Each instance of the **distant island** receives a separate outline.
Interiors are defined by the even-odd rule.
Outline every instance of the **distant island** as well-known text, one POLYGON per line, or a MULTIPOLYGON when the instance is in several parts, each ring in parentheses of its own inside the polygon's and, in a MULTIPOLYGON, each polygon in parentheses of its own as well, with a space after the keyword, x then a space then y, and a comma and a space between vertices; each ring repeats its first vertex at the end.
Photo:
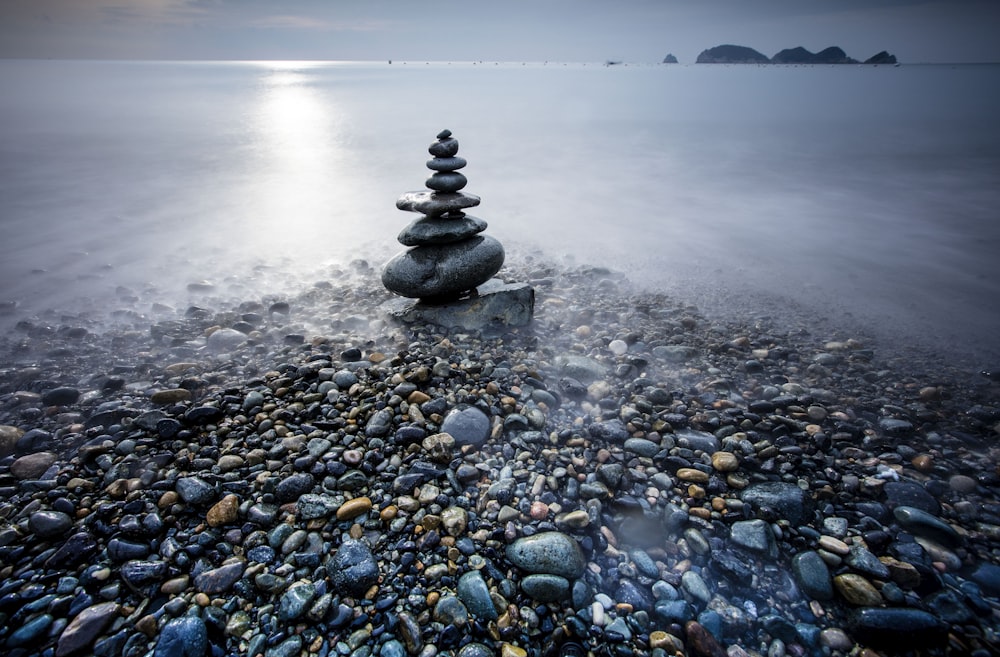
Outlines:
MULTIPOLYGON (((812 52, 801 46, 782 50, 770 58, 750 47, 734 45, 720 45, 703 51, 697 56, 696 63, 749 64, 855 64, 897 64, 897 58, 886 51, 881 51, 863 62, 849 57, 840 47, 832 46, 817 53, 812 52)), ((675 63, 676 57, 672 62, 668 62, 673 56, 669 54, 663 63, 675 63)))

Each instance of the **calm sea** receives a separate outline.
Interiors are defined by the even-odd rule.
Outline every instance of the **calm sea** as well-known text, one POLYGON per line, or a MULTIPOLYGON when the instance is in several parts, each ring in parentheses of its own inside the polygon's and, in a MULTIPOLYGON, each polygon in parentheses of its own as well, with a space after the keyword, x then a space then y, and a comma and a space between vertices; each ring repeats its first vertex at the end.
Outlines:
POLYGON ((359 257, 378 265, 399 248, 394 236, 413 217, 393 207, 399 193, 424 187, 426 147, 441 129, 452 129, 467 160, 468 191, 484 199, 477 211, 513 258, 608 266, 625 271, 640 284, 679 295, 719 315, 801 317, 866 331, 894 344, 918 344, 986 368, 1000 357, 1000 65, 942 65, 791 67, 378 62, 366 63, 6 61, 0 67, 0 302, 18 302, 8 321, 45 308, 107 310, 155 300, 183 307, 194 300, 187 284, 205 280, 234 295, 278 294, 322 279, 332 268, 359 257))

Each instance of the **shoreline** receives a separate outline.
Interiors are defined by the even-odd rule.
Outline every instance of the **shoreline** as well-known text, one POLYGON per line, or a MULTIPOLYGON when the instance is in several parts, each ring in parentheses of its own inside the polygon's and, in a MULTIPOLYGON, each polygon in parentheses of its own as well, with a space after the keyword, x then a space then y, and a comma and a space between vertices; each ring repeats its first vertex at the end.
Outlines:
POLYGON ((857 645, 879 648, 916 635, 929 646, 994 650, 1000 597, 1000 478, 996 471, 1000 392, 995 382, 935 365, 932 377, 844 332, 818 336, 816 325, 781 330, 758 320, 726 323, 663 295, 636 291, 622 275, 593 267, 558 269, 529 263, 509 264, 501 274, 536 286, 536 318, 531 326, 498 334, 388 325, 374 313, 387 294, 362 262, 303 294, 186 310, 153 322, 138 314, 105 333, 79 327, 27 327, 2 343, 0 405, 4 457, 0 462, 1 643, 18 655, 40 645, 110 654, 167 654, 175 638, 242 654, 473 655, 557 655, 567 645, 606 654, 745 654, 847 654, 857 645), (583 555, 583 569, 569 575, 511 557, 510 546, 525 538, 551 535, 571 538, 583 555), (451 443, 439 433, 450 411, 484 415, 488 435, 459 424, 451 443), (899 618, 879 616, 878 608, 904 610, 899 618))

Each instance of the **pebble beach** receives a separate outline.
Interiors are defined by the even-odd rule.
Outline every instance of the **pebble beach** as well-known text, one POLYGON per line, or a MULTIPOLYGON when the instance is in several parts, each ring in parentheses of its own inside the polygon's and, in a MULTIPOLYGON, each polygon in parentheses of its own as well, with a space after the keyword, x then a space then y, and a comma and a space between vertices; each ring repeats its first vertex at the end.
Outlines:
POLYGON ((176 308, 135 299, 109 316, 52 312, 23 317, 4 307, 14 329, 0 338, 0 650, 7 655, 350 657, 762 656, 989 655, 1000 653, 1000 388, 991 376, 892 356, 879 343, 847 333, 739 317, 707 318, 697 307, 637 287, 620 273, 590 266, 554 267, 523 256, 506 264, 499 276, 535 287, 535 319, 526 327, 477 331, 388 321, 380 306, 390 298, 372 264, 358 260, 298 293, 232 298, 204 284, 198 304, 176 308))

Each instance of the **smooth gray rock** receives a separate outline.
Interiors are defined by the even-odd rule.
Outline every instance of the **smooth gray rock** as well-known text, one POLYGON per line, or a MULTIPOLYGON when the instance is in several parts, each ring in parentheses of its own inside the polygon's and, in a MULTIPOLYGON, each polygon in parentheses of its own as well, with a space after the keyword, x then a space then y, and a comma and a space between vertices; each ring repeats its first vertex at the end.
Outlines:
POLYGON ((412 222, 399 233, 397 240, 405 246, 413 246, 452 243, 473 237, 487 228, 487 222, 482 219, 462 213, 457 215, 448 215, 441 217, 420 217, 412 222))
POLYGON ((428 245, 413 247, 393 257, 384 267, 382 273, 382 284, 392 292, 408 298, 441 298, 454 297, 473 289, 489 280, 503 265, 505 254, 503 247, 497 239, 484 235, 478 235, 470 239, 443 245, 428 245))
POLYGON ((481 201, 480 197, 472 194, 461 192, 438 192, 423 190, 403 193, 396 202, 396 207, 401 210, 417 212, 429 216, 435 216, 462 210, 479 205, 481 201))
POLYGON ((449 137, 439 138, 439 142, 432 143, 428 150, 430 154, 436 157, 452 157, 456 155, 460 146, 456 139, 449 137))
POLYGON ((828 566, 817 552, 811 550, 798 553, 792 560, 792 571, 798 584, 806 595, 817 600, 829 600, 833 598, 832 580, 828 566))
POLYGON ((545 574, 533 574, 525 577, 521 582, 521 587, 524 592, 536 600, 543 602, 555 602, 570 599, 570 582, 565 578, 557 575, 545 574))
POLYGON ((543 532, 531 536, 519 538, 507 547, 506 556, 510 562, 529 573, 558 575, 572 580, 581 576, 585 570, 586 562, 583 552, 578 543, 568 535, 557 532, 543 532))
POLYGON ((479 570, 471 570, 460 577, 457 586, 457 595, 469 611, 476 617, 488 621, 497 619, 498 615, 487 586, 479 570))
POLYGON ((391 299, 382 305, 382 311, 394 320, 406 323, 427 323, 450 327, 458 326, 468 330, 496 327, 514 327, 527 325, 532 321, 534 305, 534 288, 524 283, 505 283, 497 279, 492 279, 478 287, 474 294, 460 299, 439 304, 403 299, 391 299))
POLYGON ((453 157, 441 157, 428 160, 426 164, 427 168, 436 171, 455 171, 465 167, 467 162, 464 158, 455 156, 453 157))
POLYGON ((928 539, 946 547, 952 548, 957 547, 961 544, 961 539, 957 532, 948 524, 931 514, 921 509, 907 506, 900 506, 893 509, 893 514, 899 524, 914 535, 928 539))
POLYGON ((454 409, 445 416, 441 426, 441 432, 450 434, 454 438, 456 446, 471 445, 478 446, 484 443, 490 435, 490 420, 480 409, 472 406, 460 409, 454 409))
POLYGON ((454 171, 440 171, 435 173, 425 181, 425 185, 430 189, 440 192, 457 192, 465 187, 468 182, 467 178, 461 173, 454 171))
POLYGON ((769 524, 759 519, 739 521, 733 523, 730 530, 730 538, 733 543, 747 550, 773 557, 777 557, 777 548, 773 533, 769 524))

